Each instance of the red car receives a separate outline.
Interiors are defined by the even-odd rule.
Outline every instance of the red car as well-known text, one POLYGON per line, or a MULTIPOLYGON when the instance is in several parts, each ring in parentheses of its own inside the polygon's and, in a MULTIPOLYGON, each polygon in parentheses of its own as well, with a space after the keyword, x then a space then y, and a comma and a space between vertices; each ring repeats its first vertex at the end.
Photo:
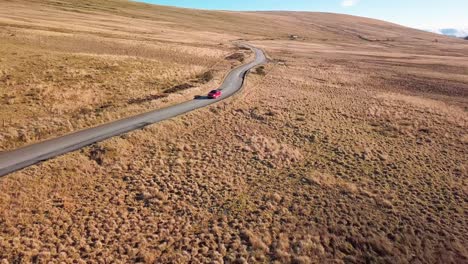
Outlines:
POLYGON ((222 93, 221 90, 212 90, 210 93, 209 91, 208 98, 212 99, 216 99, 220 97, 221 97, 222 93))

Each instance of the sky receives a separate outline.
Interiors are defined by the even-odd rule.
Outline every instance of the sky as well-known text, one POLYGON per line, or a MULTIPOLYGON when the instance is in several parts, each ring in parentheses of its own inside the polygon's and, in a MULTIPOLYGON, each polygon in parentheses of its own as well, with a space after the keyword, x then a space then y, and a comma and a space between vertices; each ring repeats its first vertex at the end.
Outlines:
POLYGON ((138 0, 145 2, 156 4, 176 6, 203 9, 240 10, 244 11, 249 10, 283 10, 310 11, 342 13, 374 18, 392 22, 411 27, 422 29, 457 28, 468 28, 468 0, 138 0))

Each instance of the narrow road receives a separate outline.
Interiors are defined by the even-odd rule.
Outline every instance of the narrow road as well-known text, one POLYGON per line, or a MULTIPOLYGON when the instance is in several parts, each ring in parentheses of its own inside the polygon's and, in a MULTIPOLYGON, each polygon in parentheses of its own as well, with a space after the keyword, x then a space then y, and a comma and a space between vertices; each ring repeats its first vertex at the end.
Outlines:
POLYGON ((23 147, 12 151, 0 153, 0 177, 10 173, 63 154, 77 150, 100 141, 132 131, 194 110, 207 106, 231 96, 241 89, 244 81, 245 76, 250 69, 266 62, 266 58, 262 50, 246 44, 241 44, 255 52, 255 60, 249 63, 238 67, 232 70, 227 76, 219 89, 223 90, 222 96, 216 100, 202 99, 196 99, 165 108, 156 110, 146 113, 105 124, 96 127, 83 130, 77 132, 53 139, 23 147))

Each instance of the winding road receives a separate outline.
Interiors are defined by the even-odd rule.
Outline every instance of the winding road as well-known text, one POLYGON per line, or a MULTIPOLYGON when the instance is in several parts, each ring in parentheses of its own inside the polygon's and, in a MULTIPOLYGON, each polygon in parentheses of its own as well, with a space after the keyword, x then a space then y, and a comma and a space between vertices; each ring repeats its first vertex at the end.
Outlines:
POLYGON ((227 75, 219 89, 223 90, 222 96, 216 100, 202 99, 196 99, 146 113, 105 124, 96 127, 83 130, 60 137, 27 146, 11 151, 0 153, 0 176, 4 176, 10 173, 52 158, 61 155, 74 151, 103 140, 135 130, 140 129, 144 127, 212 104, 229 97, 236 93, 242 88, 245 76, 249 70, 266 62, 265 54, 259 49, 247 44, 239 44, 242 46, 249 48, 256 53, 254 61, 240 66, 234 69, 227 75))

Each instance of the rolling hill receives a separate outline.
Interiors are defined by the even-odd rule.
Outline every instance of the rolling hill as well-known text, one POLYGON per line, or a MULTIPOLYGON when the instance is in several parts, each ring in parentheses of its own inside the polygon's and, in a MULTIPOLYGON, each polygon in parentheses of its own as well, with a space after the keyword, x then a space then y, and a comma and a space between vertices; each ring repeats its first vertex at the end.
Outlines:
POLYGON ((238 12, 194 10, 145 4, 121 0, 0 0, 0 150, 5 151, 74 131, 191 99, 218 86, 229 70, 252 59, 252 52, 232 45, 237 41, 244 41, 263 49, 269 58, 268 64, 251 71, 240 94, 212 106, 123 135, 0 178, 0 261, 7 263, 35 262, 96 263, 364 263, 464 263, 467 259, 468 228, 466 224, 468 117, 468 42, 372 19, 337 14, 304 12, 238 12))

